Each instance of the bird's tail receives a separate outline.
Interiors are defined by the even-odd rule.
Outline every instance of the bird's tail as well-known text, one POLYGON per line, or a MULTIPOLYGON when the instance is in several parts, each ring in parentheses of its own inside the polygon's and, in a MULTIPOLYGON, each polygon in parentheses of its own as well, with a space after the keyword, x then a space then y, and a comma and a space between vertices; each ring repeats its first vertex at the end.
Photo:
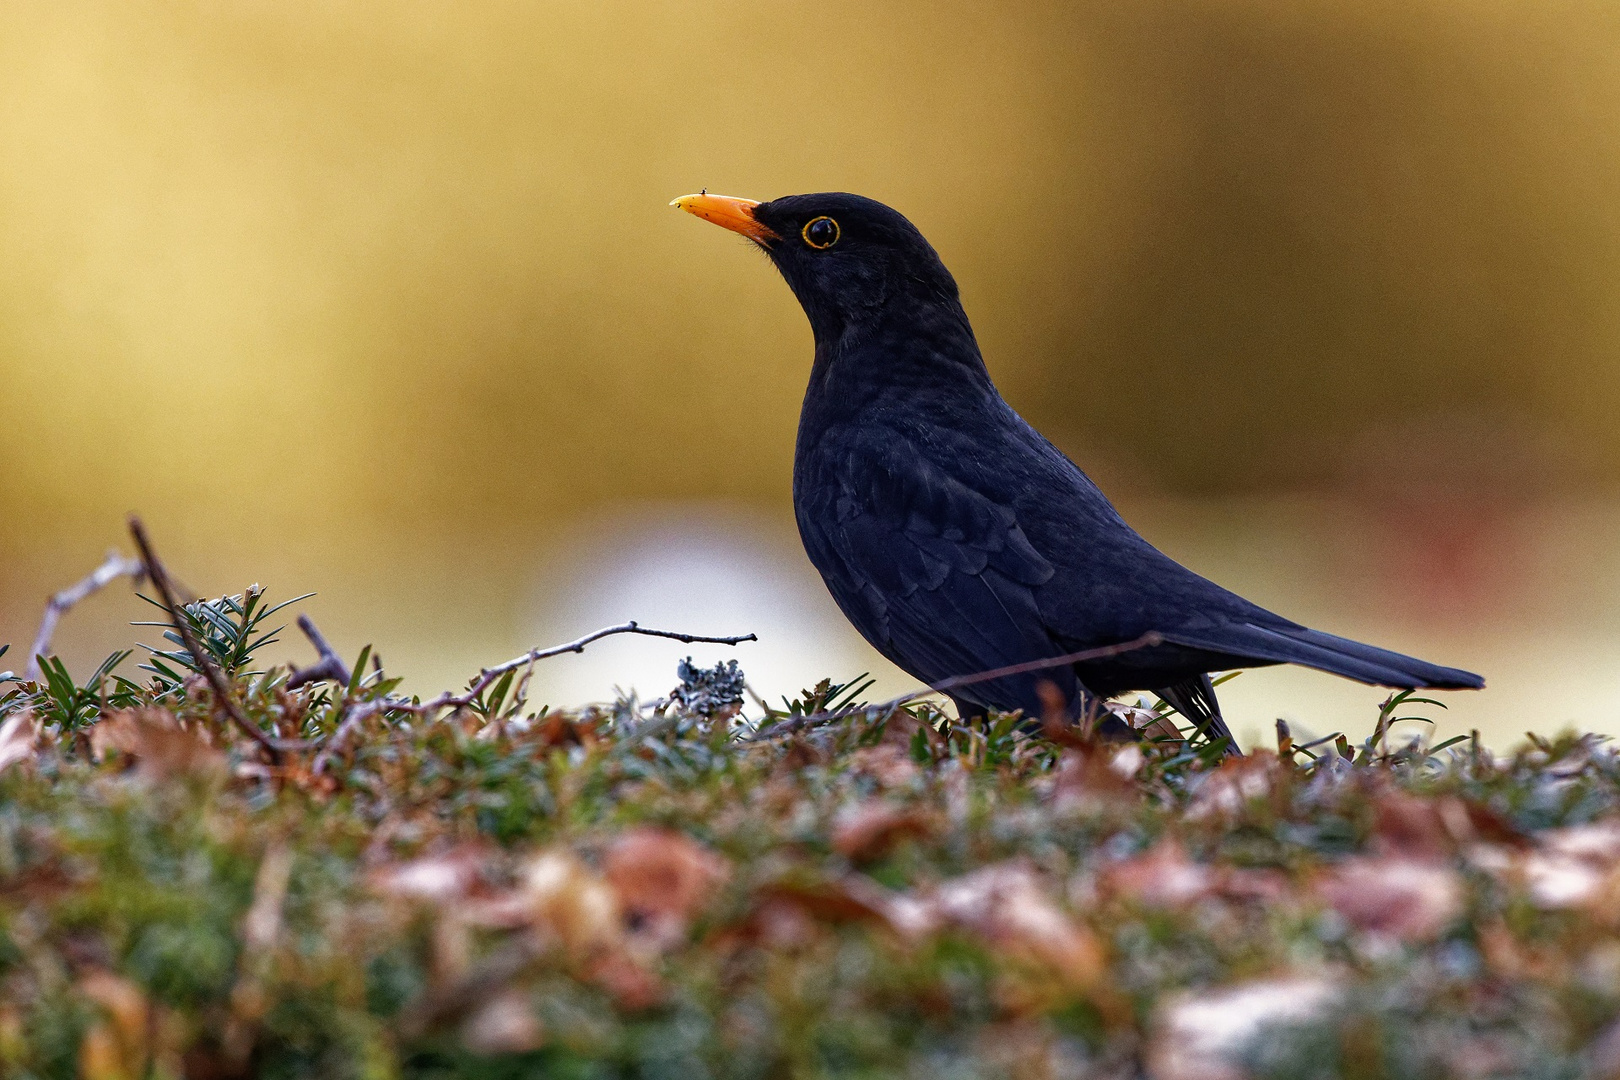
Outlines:
POLYGON ((1482 677, 1468 671, 1441 666, 1388 650, 1296 625, 1270 626, 1246 623, 1227 624, 1211 635, 1166 633, 1165 639, 1184 645, 1249 658, 1257 662, 1296 663, 1369 684, 1395 688, 1479 689, 1485 685, 1482 677))
POLYGON ((1225 740, 1225 753, 1230 756, 1242 754, 1222 716, 1211 679, 1206 673, 1194 679, 1155 691, 1185 718, 1205 733, 1211 741, 1225 740))

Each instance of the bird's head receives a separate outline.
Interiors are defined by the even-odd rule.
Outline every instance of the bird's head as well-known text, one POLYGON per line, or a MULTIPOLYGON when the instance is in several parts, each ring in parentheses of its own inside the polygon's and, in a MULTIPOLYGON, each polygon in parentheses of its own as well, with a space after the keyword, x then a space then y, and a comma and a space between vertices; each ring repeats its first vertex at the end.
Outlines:
POLYGON ((930 244, 904 215, 874 200, 847 193, 820 193, 788 196, 765 202, 702 193, 675 199, 672 205, 745 236, 762 248, 780 271, 807 314, 818 343, 833 343, 897 310, 942 305, 959 311, 957 285, 930 244))

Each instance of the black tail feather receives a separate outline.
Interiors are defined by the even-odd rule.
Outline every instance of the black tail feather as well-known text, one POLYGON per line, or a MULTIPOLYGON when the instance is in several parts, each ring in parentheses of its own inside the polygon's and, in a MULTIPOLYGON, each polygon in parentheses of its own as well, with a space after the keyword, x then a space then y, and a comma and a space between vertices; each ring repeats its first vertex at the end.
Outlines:
POLYGON ((1267 662, 1297 663, 1369 684, 1401 689, 1433 688, 1442 689, 1476 689, 1484 686, 1484 679, 1472 672, 1440 666, 1412 657, 1304 627, 1291 625, 1269 626, 1246 623, 1225 625, 1215 630, 1196 634, 1166 633, 1166 639, 1192 647, 1211 650, 1267 662))

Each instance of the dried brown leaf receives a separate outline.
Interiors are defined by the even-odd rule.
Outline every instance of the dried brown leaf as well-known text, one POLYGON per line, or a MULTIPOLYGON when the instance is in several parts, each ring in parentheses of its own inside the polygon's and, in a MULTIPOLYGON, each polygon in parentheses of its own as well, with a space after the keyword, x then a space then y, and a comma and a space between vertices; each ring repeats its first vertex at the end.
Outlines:
POLYGON ((1053 809, 1059 813, 1100 814, 1123 805, 1134 805, 1141 797, 1140 790, 1131 778, 1140 764, 1140 756, 1127 756, 1122 764, 1131 771, 1123 776, 1123 769, 1116 766, 1121 754, 1141 755, 1136 747, 1116 748, 1101 744, 1093 744, 1083 748, 1064 749, 1059 762, 1052 790, 1053 809))
POLYGON ((1070 989, 1087 990, 1100 984, 1106 968, 1103 949, 1091 931, 1073 920, 1046 896, 1032 870, 1022 863, 1010 862, 991 865, 941 884, 931 896, 932 911, 943 921, 979 936, 992 947, 1017 960, 1037 963, 1053 971, 1070 989))
POLYGON ((860 748, 849 756, 849 767, 854 773, 869 776, 885 787, 900 787, 908 784, 920 774, 919 766, 912 760, 908 748, 894 743, 881 743, 874 746, 860 748))
POLYGON ((114 712, 90 728, 89 737, 93 753, 103 759, 113 752, 133 760, 139 775, 151 781, 162 782, 181 775, 223 773, 226 766, 225 755, 211 745, 203 732, 183 727, 171 712, 157 707, 114 712))
POLYGON ((609 884, 589 870, 572 852, 559 848, 541 853, 528 864, 523 873, 520 890, 538 927, 552 934, 572 956, 583 957, 603 949, 617 948, 623 942, 623 920, 617 893, 609 884))
POLYGON ((858 863, 882 857, 903 839, 927 836, 932 830, 932 821, 929 815, 916 808, 898 806, 879 799, 868 799, 841 812, 832 825, 831 842, 835 851, 858 863))
POLYGON ((608 847, 603 860, 604 877, 614 893, 631 937, 653 949, 663 952, 685 941, 691 923, 730 874, 727 860, 684 834, 667 829, 643 827, 624 832, 608 847))
POLYGON ((1466 811, 1455 807, 1449 814, 1442 811, 1439 801, 1423 799, 1397 791, 1387 790, 1374 794, 1375 821, 1371 843, 1374 852, 1396 858, 1414 860, 1443 860, 1455 855, 1459 838, 1453 830, 1473 830, 1466 811))

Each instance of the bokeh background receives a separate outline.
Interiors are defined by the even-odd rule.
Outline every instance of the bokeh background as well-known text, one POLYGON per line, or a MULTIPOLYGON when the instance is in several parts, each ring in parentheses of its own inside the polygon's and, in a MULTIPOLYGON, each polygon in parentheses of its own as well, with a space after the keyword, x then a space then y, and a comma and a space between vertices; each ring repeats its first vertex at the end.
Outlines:
MULTIPOLYGON (((280 597, 316 590, 306 607, 346 653, 371 641, 416 690, 438 690, 487 663, 627 617, 704 633, 760 633, 735 654, 765 696, 869 669, 896 691, 910 686, 846 629, 796 545, 789 502, 791 443, 812 343, 791 294, 746 243, 665 206, 698 187, 756 197, 841 188, 887 200, 915 219, 957 275, 993 372, 1009 399, 1097 477, 1147 536, 1187 563, 1289 616, 1486 673, 1487 692, 1453 696, 1440 731, 1620 730, 1620 14, 1607 0, 1070 0, 1051 3, 548 2, 7 0, 0 20, 0 638, 25 651, 47 593, 83 576, 139 509, 182 578, 212 595, 259 581, 280 597)), ((1313 731, 1367 731, 1381 692, 1309 672, 1247 673, 1222 693, 1237 730, 1264 738, 1279 714, 1313 731)), ((621 639, 547 664, 537 694, 562 704, 669 688, 681 646, 621 639)), ((138 603, 117 588, 66 617, 57 645, 77 671, 137 637, 138 603)))

